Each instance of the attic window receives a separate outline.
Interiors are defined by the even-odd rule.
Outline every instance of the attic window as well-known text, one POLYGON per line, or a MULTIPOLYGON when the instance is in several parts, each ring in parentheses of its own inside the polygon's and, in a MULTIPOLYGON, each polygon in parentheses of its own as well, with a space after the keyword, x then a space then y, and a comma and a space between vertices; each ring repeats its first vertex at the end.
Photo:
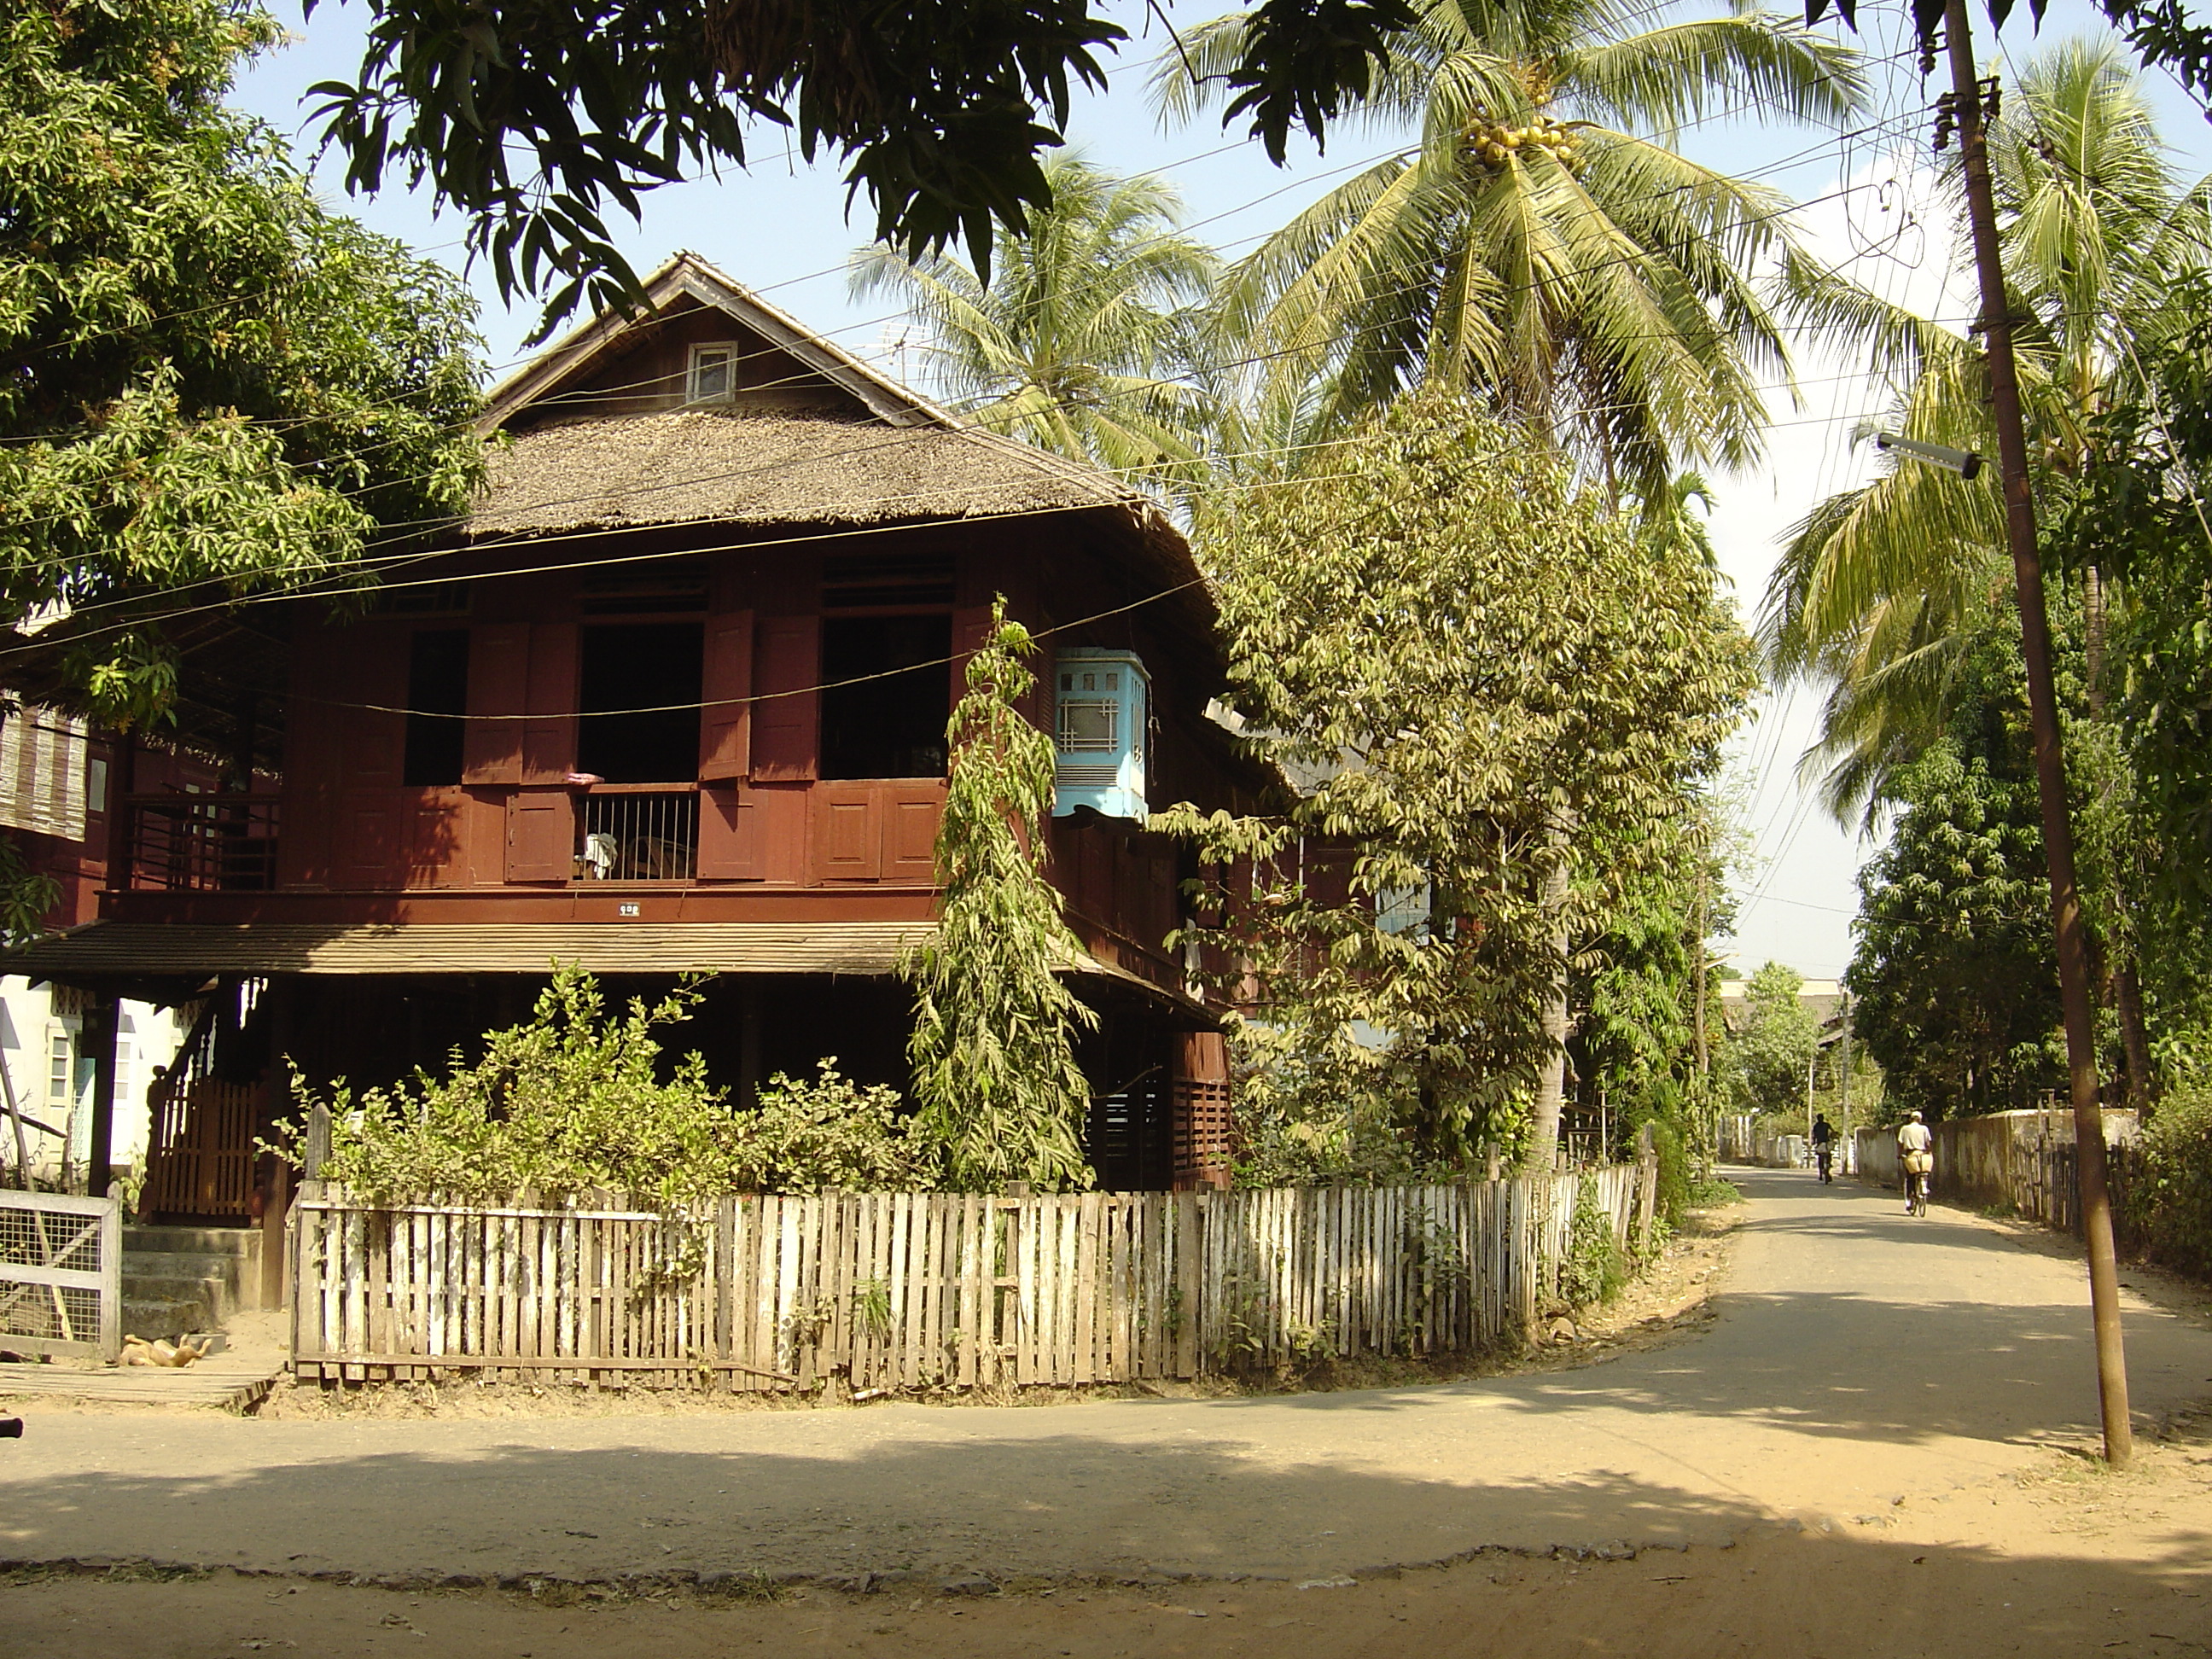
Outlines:
POLYGON ((687 401, 693 404, 728 402, 734 392, 738 347, 734 342, 693 345, 690 350, 687 401))

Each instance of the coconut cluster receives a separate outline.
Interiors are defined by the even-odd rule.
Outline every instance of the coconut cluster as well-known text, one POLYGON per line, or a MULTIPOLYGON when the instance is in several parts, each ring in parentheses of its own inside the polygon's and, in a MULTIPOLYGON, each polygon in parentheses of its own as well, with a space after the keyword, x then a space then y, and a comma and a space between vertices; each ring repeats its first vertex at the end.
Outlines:
POLYGON ((1508 126, 1493 120, 1486 111, 1479 111, 1469 137, 1471 147, 1477 158, 1495 167, 1504 167, 1512 152, 1528 148, 1549 150, 1556 161, 1572 169, 1579 167, 1583 143, 1576 132, 1565 125, 1540 114, 1532 116, 1525 125, 1508 126))

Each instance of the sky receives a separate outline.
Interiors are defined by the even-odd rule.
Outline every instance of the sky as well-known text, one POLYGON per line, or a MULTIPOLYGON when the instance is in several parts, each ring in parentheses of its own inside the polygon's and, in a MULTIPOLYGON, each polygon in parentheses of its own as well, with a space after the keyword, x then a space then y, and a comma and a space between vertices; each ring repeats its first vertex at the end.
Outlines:
MULTIPOLYGON (((1867 0, 1858 13, 1877 83, 1872 114, 1847 131, 1717 118, 1683 135, 1682 149, 1696 159, 1761 181, 1801 204, 1796 221, 1817 254, 1888 298, 1961 325, 1974 308, 1951 228, 1936 193, 1929 112, 1947 76, 1923 84, 1905 41, 1902 6, 1867 0)), ((644 221, 617 236, 624 253, 641 272, 688 246, 808 324, 896 373, 912 368, 902 319, 849 295, 843 269, 868 227, 846 219, 845 186, 834 165, 805 166, 775 128, 763 128, 750 167, 664 189, 647 197, 644 221)), ((1818 729, 1819 689, 1793 687, 1764 697, 1734 751, 1731 768, 1752 851, 1732 882, 1740 908, 1735 937, 1717 947, 1745 973, 1775 958, 1815 979, 1838 975, 1850 957, 1856 873, 1876 845, 1832 822, 1799 771, 1818 729)), ((1212 118, 1165 131, 1154 118, 1145 83, 1167 37, 1146 4, 1118 2, 1109 9, 1135 38, 1110 67, 1107 90, 1079 101, 1068 136, 1100 167, 1164 175, 1182 194, 1188 230, 1234 259, 1338 181, 1396 148, 1400 134, 1350 125, 1332 135, 1324 151, 1298 143, 1282 169, 1212 118)), ((1873 477, 1875 451, 1854 435, 1887 406, 1889 393, 1863 369, 1817 350, 1799 352, 1794 385, 1773 387, 1765 460, 1740 474, 1712 477, 1711 539, 1747 625, 1755 623, 1780 538, 1823 497, 1873 477)), ((295 39, 243 76, 231 100, 291 136, 303 165, 314 160, 307 88, 356 70, 368 13, 361 0, 327 0, 304 21, 295 0, 271 0, 295 39)), ((371 199, 346 197, 339 161, 322 160, 317 185, 329 204, 459 269, 465 223, 394 182, 371 199)), ((2212 134, 2197 106, 2170 78, 2154 73, 2148 87, 2178 165, 2194 177, 2212 170, 2212 134)), ((510 312, 483 270, 469 273, 495 375, 512 371, 537 316, 526 302, 510 312)), ((2088 0, 2051 0, 2039 32, 2044 41, 2106 32, 2088 0)), ((2009 83, 2037 45, 2024 7, 2003 33, 1998 68, 2009 83)), ((1214 14, 1188 2, 1166 15, 1181 29, 1214 14)), ((1993 56, 1985 16, 1977 18, 1984 59, 1993 56)))

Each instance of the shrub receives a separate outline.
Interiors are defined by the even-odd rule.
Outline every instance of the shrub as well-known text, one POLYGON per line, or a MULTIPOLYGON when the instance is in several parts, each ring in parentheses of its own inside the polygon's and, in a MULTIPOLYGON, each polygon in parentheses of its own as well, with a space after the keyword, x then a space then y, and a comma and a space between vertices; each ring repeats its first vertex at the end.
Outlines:
POLYGON ((1623 1252, 1613 1236, 1611 1215, 1599 1198, 1596 1181, 1580 1182, 1570 1231, 1568 1259, 1561 1265, 1559 1291, 1562 1299, 1578 1308, 1609 1300, 1627 1281, 1629 1269, 1623 1252))
POLYGON ((2141 1161, 2130 1201, 2148 1255, 2171 1267, 2199 1276, 2212 1276, 2212 1086, 2198 1085, 2169 1094, 2144 1130, 2141 1148, 2141 1161))
MULTIPOLYGON (((597 981, 577 967, 559 966, 526 1023, 488 1035, 483 1059, 470 1064, 456 1050, 442 1078, 419 1072, 411 1082, 354 1096, 341 1079, 324 1096, 295 1072, 294 1090, 302 1109, 326 1103, 331 1118, 331 1158, 319 1173, 379 1201, 439 1196, 459 1200, 496 1199, 528 1190, 551 1195, 606 1188, 671 1206, 737 1190, 924 1183, 935 1162, 907 1132, 894 1091, 852 1085, 825 1060, 817 1079, 799 1084, 779 1074, 763 1092, 758 1112, 736 1110, 708 1080, 701 1055, 685 1054, 663 1082, 657 1030, 685 1018, 701 998, 689 983, 651 1006, 634 999, 623 1016, 609 1016, 597 981)), ((283 1126, 274 1150, 298 1166, 302 1161, 301 1130, 283 1126)))
POLYGON ((939 1185, 942 1169, 934 1148, 910 1133, 899 1092, 885 1085, 861 1086, 841 1076, 833 1056, 818 1061, 817 1077, 800 1082, 777 1073, 762 1091, 756 1111, 737 1114, 734 1168, 738 1188, 765 1191, 811 1191, 827 1188, 849 1191, 919 1190, 939 1185))

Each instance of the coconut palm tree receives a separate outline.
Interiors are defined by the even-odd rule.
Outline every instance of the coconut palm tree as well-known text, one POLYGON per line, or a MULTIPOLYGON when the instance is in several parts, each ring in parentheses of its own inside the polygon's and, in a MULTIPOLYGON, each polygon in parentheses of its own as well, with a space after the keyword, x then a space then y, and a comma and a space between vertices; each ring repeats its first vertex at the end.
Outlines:
MULTIPOLYGON (((2076 471, 2093 441, 2092 421, 2107 402, 2139 386, 2142 362, 2174 313, 2166 301, 2177 277, 2207 263, 2207 207, 2212 180, 2187 188, 2172 170, 2138 82, 2113 45, 2063 42, 2033 58, 1989 132, 1993 178, 2031 447, 2037 464, 2053 477, 2076 471)), ((1792 532, 1771 581, 1761 632, 1774 678, 1827 685, 1822 740, 1808 761, 1827 768, 1823 795, 1839 818, 1878 811, 1889 775, 1943 732, 1954 677, 1975 638, 1990 627, 2009 627, 2009 568, 1996 468, 1967 481, 1933 466, 1903 460, 1869 483, 1825 500, 1792 532)), ((1920 364, 1883 423, 1907 436, 1990 454, 1995 448, 1978 352, 1965 336, 1927 323, 1921 331, 1920 364)))
POLYGON ((927 338, 923 350, 939 392, 979 425, 1111 468, 1185 473, 1195 468, 1208 422, 1209 399, 1184 380, 1197 364, 1201 309, 1218 282, 1219 265, 1211 250, 1177 232, 1182 208, 1173 187, 1152 176, 1117 177, 1070 153, 1045 163, 1051 206, 1031 213, 1025 236, 999 230, 989 283, 957 258, 940 255, 913 259, 882 244, 860 251, 852 260, 851 287, 856 296, 885 295, 902 301, 927 338))
MULTIPOLYGON (((1761 380, 1788 371, 1783 324, 1758 274, 1782 264, 1781 299, 1830 325, 1865 326, 1877 308, 1823 279, 1794 247, 1784 197, 1687 160, 1670 143, 1684 123, 1735 110, 1836 124, 1853 118, 1867 96, 1859 57, 1848 46, 1738 0, 1724 14, 1647 24, 1654 8, 1619 0, 1413 0, 1419 18, 1357 114, 1418 140, 1333 190, 1237 266, 1224 294, 1225 335, 1247 341, 1265 380, 1328 380, 1335 415, 1356 416, 1418 380, 1478 393, 1649 498, 1686 463, 1742 464, 1755 454, 1764 416, 1761 380)), ((1224 88, 1241 56, 1246 19, 1232 15, 1200 27, 1155 68, 1152 89, 1165 118, 1189 119, 1224 88)))

